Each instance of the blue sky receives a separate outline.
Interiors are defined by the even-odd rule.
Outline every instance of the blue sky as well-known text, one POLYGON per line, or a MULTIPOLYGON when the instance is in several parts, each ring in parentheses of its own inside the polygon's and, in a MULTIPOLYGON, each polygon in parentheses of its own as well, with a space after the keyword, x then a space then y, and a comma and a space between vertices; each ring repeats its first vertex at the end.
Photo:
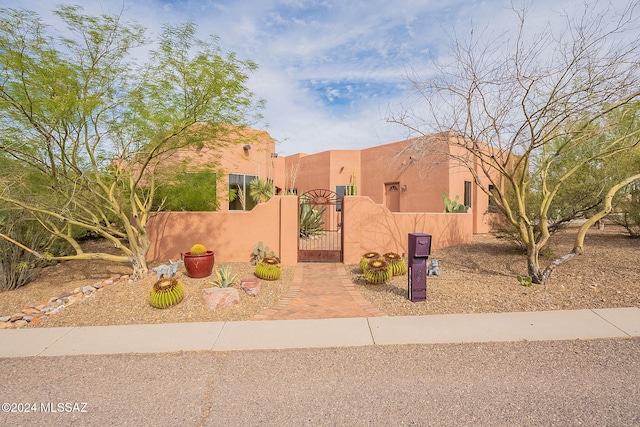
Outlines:
MULTIPOLYGON (((219 36, 222 48, 237 52, 239 58, 253 60, 261 68, 250 78, 250 89, 267 101, 263 126, 276 140, 278 153, 287 155, 299 152, 312 153, 333 149, 359 149, 403 139, 411 135, 402 126, 386 123, 388 110, 398 111, 411 99, 411 89, 406 78, 409 69, 421 70, 434 58, 447 58, 447 32, 465 36, 472 26, 500 31, 514 24, 509 0, 405 0, 401 1, 377 0, 78 0, 4 0, 7 6, 35 10, 46 21, 54 23, 51 11, 55 4, 81 4, 87 13, 119 13, 122 8, 125 19, 135 20, 148 28, 149 35, 158 34, 163 23, 176 24, 192 21, 196 23, 203 38, 211 34, 219 36)), ((560 12, 564 5, 576 4, 574 0, 535 0, 531 19, 543 21, 552 13, 560 12)))

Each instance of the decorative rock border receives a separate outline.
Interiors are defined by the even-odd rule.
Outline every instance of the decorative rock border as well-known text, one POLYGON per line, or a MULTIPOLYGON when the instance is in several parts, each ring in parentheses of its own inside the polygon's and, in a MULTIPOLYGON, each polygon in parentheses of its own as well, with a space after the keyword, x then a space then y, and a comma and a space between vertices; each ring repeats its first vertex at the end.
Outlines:
POLYGON ((116 275, 108 279, 89 285, 81 286, 76 288, 71 292, 64 292, 51 298, 47 301, 36 304, 31 304, 20 312, 12 315, 0 316, 0 329, 15 328, 20 328, 30 324, 36 324, 44 320, 49 316, 57 313, 69 306, 83 300, 94 296, 96 292, 100 291, 104 288, 120 281, 128 280, 130 284, 133 280, 127 275, 122 276, 116 275))

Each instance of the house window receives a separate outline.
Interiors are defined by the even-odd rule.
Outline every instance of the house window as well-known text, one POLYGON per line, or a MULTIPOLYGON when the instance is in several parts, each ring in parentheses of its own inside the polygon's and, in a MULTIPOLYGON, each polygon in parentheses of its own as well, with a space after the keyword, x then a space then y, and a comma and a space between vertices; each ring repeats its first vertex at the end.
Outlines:
POLYGON ((471 207, 472 199, 471 195, 472 191, 472 185, 471 181, 464 181, 464 205, 470 207, 471 207))
POLYGON ((492 213, 496 213, 500 211, 495 201, 496 192, 495 187, 493 184, 489 184, 488 189, 491 196, 489 196, 488 205, 488 212, 492 213))
POLYGON ((341 185, 343 186, 336 186, 336 188, 337 200, 335 208, 337 212, 341 212, 342 206, 342 201, 347 191, 347 186, 341 185))
POLYGON ((258 176, 237 174, 229 174, 229 189, 230 195, 229 206, 229 210, 251 210, 256 204, 249 195, 249 183, 254 179, 258 179, 258 176))

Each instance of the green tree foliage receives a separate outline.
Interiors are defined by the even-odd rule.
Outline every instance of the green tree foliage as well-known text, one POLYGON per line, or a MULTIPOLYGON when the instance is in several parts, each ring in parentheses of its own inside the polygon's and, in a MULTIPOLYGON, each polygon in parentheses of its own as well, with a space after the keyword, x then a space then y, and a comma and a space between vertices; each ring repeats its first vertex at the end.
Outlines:
POLYGON ((248 77, 257 67, 253 62, 240 60, 232 53, 223 52, 216 38, 198 40, 195 25, 166 26, 151 50, 148 62, 142 63, 136 59, 147 45, 144 27, 125 21, 122 16, 88 16, 77 6, 61 6, 54 11, 67 26, 66 32, 46 27, 35 13, 22 10, 0 8, 0 159, 16 166, 0 171, 0 200, 20 209, 40 223, 50 234, 66 240, 73 248, 74 254, 55 259, 102 259, 131 263, 137 277, 147 272, 146 255, 150 244, 145 230, 154 205, 157 177, 167 172, 162 163, 177 150, 185 147, 225 144, 229 133, 256 118, 261 104, 246 87, 248 77), (123 255, 85 253, 74 236, 74 230, 81 229, 108 239, 123 255))
POLYGON ((581 14, 566 14, 564 28, 549 25, 542 32, 530 33, 526 9, 514 9, 518 30, 497 36, 487 31, 472 31, 467 39, 452 37, 452 57, 445 63, 436 63, 424 79, 417 71, 410 79, 420 99, 419 106, 390 119, 431 138, 418 138, 414 152, 447 155, 452 161, 465 167, 473 174, 475 182, 492 200, 492 205, 502 213, 506 226, 513 230, 526 249, 528 274, 534 283, 548 283, 554 269, 583 251, 585 234, 592 225, 611 211, 613 198, 617 192, 640 178, 640 169, 615 169, 615 164, 638 150, 640 128, 628 125, 636 120, 634 110, 629 108, 640 99, 640 41, 635 35, 637 22, 631 5, 621 10, 615 10, 612 5, 585 6, 581 14), (577 230, 572 251, 541 266, 540 254, 559 225, 582 215, 589 219, 577 230))
POLYGON ((215 211, 218 209, 217 190, 217 173, 210 171, 198 171, 194 172, 181 172, 171 176, 171 180, 162 184, 158 181, 156 192, 157 209, 168 211, 215 211))

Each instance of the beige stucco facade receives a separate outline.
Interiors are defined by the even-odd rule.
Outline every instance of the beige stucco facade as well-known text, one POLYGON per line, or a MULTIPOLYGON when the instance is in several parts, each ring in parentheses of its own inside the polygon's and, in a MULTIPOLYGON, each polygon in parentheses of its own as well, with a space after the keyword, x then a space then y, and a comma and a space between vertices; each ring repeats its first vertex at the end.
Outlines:
MULTIPOLYGON (((444 209, 443 193, 446 192, 451 199, 459 196, 459 202, 463 204, 467 190, 471 207, 469 211, 473 217, 473 233, 480 234, 489 232, 488 214, 489 196, 475 185, 473 176, 466 166, 459 163, 449 155, 454 148, 444 140, 433 138, 421 151, 417 139, 405 140, 358 150, 332 150, 310 155, 298 154, 285 157, 285 167, 292 168, 298 166, 299 170, 295 186, 299 195, 312 189, 327 189, 335 191, 337 186, 350 185, 353 174, 357 177, 358 196, 369 196, 373 202, 384 206, 392 212, 419 212, 442 213, 444 209)), ((475 169, 480 174, 480 168, 475 169)))
POLYGON ((423 149, 416 149, 416 140, 400 141, 359 150, 331 150, 315 154, 297 154, 284 157, 276 155, 275 141, 264 131, 244 129, 235 142, 214 150, 205 148, 181 151, 172 156, 171 162, 189 159, 194 167, 207 167, 214 160, 226 174, 257 176, 264 180, 272 180, 279 195, 249 211, 230 210, 226 197, 229 187, 227 178, 219 181, 220 208, 218 212, 163 212, 150 221, 148 231, 152 246, 148 256, 150 260, 174 259, 187 251, 192 244, 201 243, 216 252, 216 262, 247 262, 254 246, 259 242, 269 246, 280 256, 283 263, 289 265, 297 263, 298 235, 298 197, 284 195, 286 190, 295 189, 298 195, 317 188, 336 191, 338 186, 350 186, 355 175, 357 183, 357 196, 344 197, 344 207, 338 229, 343 235, 343 258, 346 263, 357 262, 362 253, 369 251, 406 253, 407 233, 421 232, 433 235, 433 249, 468 242, 474 234, 489 232, 488 196, 475 185, 472 173, 452 158, 447 140, 435 138, 423 149), (465 214, 444 214, 443 191, 453 198, 458 195, 461 202, 470 200, 471 208, 465 214))

